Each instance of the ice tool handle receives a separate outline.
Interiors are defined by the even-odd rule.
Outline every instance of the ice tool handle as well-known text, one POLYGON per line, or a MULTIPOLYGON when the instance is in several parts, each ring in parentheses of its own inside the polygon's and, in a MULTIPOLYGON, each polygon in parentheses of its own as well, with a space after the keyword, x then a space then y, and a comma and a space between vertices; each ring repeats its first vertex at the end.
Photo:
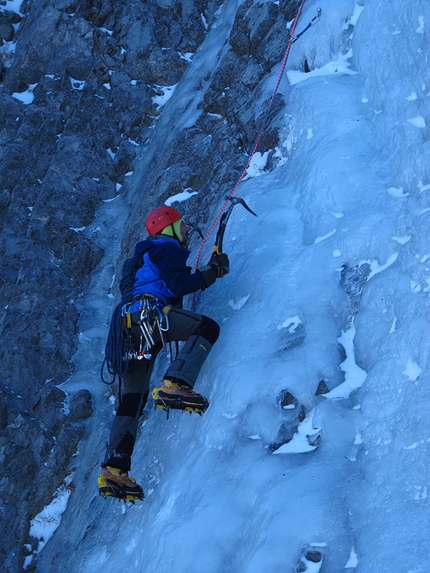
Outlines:
POLYGON ((221 217, 212 253, 223 253, 223 242, 226 226, 233 209, 235 205, 240 204, 245 207, 245 209, 255 216, 257 217, 258 215, 250 209, 246 202, 241 198, 232 196, 228 196, 224 199, 231 202, 228 208, 224 212, 221 217))

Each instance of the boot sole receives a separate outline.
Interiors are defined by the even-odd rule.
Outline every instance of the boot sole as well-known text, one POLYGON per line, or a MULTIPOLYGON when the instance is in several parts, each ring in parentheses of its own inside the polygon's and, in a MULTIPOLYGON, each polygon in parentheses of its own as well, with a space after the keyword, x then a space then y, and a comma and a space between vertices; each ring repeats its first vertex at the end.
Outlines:
POLYGON ((136 486, 136 490, 129 489, 124 485, 119 483, 104 476, 99 476, 98 483, 99 491, 99 495, 105 497, 112 497, 127 501, 143 500, 144 496, 143 491, 136 486))
POLYGON ((117 493, 113 493, 111 489, 103 488, 99 488, 99 495, 104 498, 111 497, 125 501, 131 501, 129 502, 133 503, 136 501, 143 501, 144 497, 143 493, 139 495, 137 494, 127 494, 124 496, 117 493))
POLYGON ((209 406, 209 403, 206 398, 200 395, 192 396, 182 396, 178 394, 172 395, 161 390, 154 390, 153 395, 156 407, 167 410, 172 409, 184 410, 201 414, 206 411, 209 406))

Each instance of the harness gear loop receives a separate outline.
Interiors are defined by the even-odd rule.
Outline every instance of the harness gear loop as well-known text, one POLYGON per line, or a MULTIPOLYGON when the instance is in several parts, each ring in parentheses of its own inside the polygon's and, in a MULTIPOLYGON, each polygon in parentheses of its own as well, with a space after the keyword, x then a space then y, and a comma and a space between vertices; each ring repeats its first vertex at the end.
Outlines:
POLYGON ((147 294, 143 294, 133 298, 131 303, 124 305, 122 310, 123 314, 126 318, 126 323, 131 325, 131 309, 133 304, 136 300, 140 300, 139 309, 139 319, 137 322, 140 332, 139 348, 137 352, 133 347, 132 340, 132 327, 126 330, 126 342, 125 347, 124 360, 136 359, 140 360, 145 359, 150 360, 152 357, 152 349, 156 343, 154 337, 157 333, 164 348, 166 345, 165 338, 163 334, 169 330, 169 320, 168 315, 171 309, 171 307, 162 303, 158 298, 147 294))
POLYGON ((123 361, 126 365, 126 369, 128 368, 128 364, 129 360, 135 358, 135 353, 133 347, 133 342, 132 337, 133 333, 133 329, 131 317, 131 313, 129 311, 131 304, 125 304, 121 309, 122 323, 123 331, 122 335, 123 337, 123 361))
POLYGON ((141 331, 139 359, 145 358, 152 359, 152 349, 155 344, 153 335, 157 331, 164 349, 166 345, 163 333, 169 331, 169 324, 168 313, 171 307, 163 305, 158 298, 148 295, 143 295, 141 299, 141 303, 139 307, 140 313, 140 319, 138 323, 141 331))

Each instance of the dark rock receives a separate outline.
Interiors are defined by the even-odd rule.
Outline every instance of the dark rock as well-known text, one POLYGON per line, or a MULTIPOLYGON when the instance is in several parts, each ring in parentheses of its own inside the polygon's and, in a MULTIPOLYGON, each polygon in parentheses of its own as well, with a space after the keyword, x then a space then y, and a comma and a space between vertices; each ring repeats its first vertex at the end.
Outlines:
POLYGON ((136 156, 136 147, 131 142, 127 140, 123 140, 120 144, 117 151, 115 155, 114 164, 114 168, 118 175, 123 174, 130 170, 130 167, 133 161, 136 156))
POLYGON ((71 396, 69 407, 70 411, 69 414, 69 418, 70 422, 76 422, 81 421, 87 419, 92 416, 93 412, 92 402, 92 398, 91 393, 87 390, 83 389, 78 391, 78 393, 71 396))
POLYGON ((285 389, 285 390, 281 391, 277 399, 277 401, 281 406, 283 408, 290 409, 294 409, 298 406, 299 402, 298 401, 295 397, 289 390, 285 389))
POLYGON ((64 480, 67 474, 67 466, 70 460, 71 452, 75 453, 77 449, 79 441, 82 439, 86 432, 85 425, 79 424, 68 425, 59 433, 56 448, 52 453, 48 465, 51 469, 51 471, 57 473, 58 477, 64 480))
POLYGON ((306 559, 312 562, 313 563, 319 563, 322 559, 322 554, 320 551, 313 549, 309 549, 305 554, 306 559))
POLYGON ((57 405, 58 403, 63 404, 66 398, 66 396, 65 392, 61 389, 55 386, 53 387, 48 389, 48 392, 46 397, 44 400, 44 404, 48 407, 52 404, 53 404, 57 405))
POLYGON ((23 21, 19 34, 12 74, 9 80, 16 90, 21 85, 37 83, 43 75, 60 73, 65 69, 74 79, 85 80, 95 62, 92 48, 93 44, 93 31, 91 25, 84 20, 66 15, 52 6, 46 6, 30 10, 28 17, 23 21), (51 57, 55 52, 55 58, 51 57))
POLYGON ((253 90, 258 84, 264 75, 264 71, 261 65, 252 57, 248 57, 247 66, 242 77, 242 81, 249 89, 253 90))
POLYGON ((345 291, 349 298, 350 304, 350 314, 353 315, 357 313, 359 309, 359 304, 363 290, 370 272, 370 263, 359 264, 352 267, 346 263, 342 267, 340 282, 341 288, 345 291))
POLYGON ((273 452, 280 448, 283 445, 289 442, 293 439, 294 434, 297 432, 298 424, 297 420, 286 423, 282 423, 279 429, 274 443, 270 444, 269 448, 273 452))
POLYGON ((318 431, 316 434, 310 435, 307 436, 307 440, 310 446, 312 446, 316 447, 320 445, 321 441, 321 435, 318 431))
POLYGON ((4 16, 0 14, 0 38, 8 42, 13 40, 15 32, 11 22, 4 16))
POLYGON ((180 57, 178 53, 172 49, 153 48, 150 53, 148 60, 148 79, 150 82, 165 86, 171 86, 177 84, 182 76, 187 66, 187 61, 180 57))
POLYGON ((325 380, 323 378, 319 383, 316 390, 315 394, 318 395, 323 395, 329 392, 330 390, 325 380))
MULTIPOLYGON (((16 24, 21 23, 22 19, 21 15, 14 11, 8 10, 7 9, 2 12, 1 16, 5 18, 10 24, 16 24)), ((7 6, 6 2, 4 6, 7 6)))
POLYGON ((248 56, 250 53, 250 47, 251 43, 250 38, 249 21, 247 17, 247 13, 249 9, 253 4, 252 0, 246 0, 237 11, 235 21, 230 36, 230 43, 234 51, 240 56, 248 56))
MULTIPOLYGON (((314 564, 321 563, 323 560, 323 553, 311 545, 312 546, 305 546, 302 550, 302 554, 296 566, 295 571, 297 573, 304 573, 314 571, 316 571, 314 564)), ((318 572, 320 569, 318 567, 318 572)))
POLYGON ((289 35, 286 25, 288 21, 277 3, 264 3, 254 4, 249 1, 244 3, 238 11, 232 31, 230 41, 234 51, 240 56, 253 56, 265 71, 270 71, 274 64, 281 60, 288 43, 289 35))
POLYGON ((298 419, 299 423, 303 422, 306 417, 306 410, 304 406, 305 405, 301 405, 299 410, 298 419))
POLYGON ((282 340, 281 342, 283 351, 287 351, 300 346, 304 342, 306 335, 306 329, 304 323, 298 323, 297 325, 292 323, 291 326, 288 326, 282 329, 280 332, 282 340))
POLYGON ((8 420, 6 404, 4 400, 0 400, 0 430, 5 430, 8 424, 8 420))
POLYGON ((7 189, 2 189, 4 190, 0 192, 0 216, 4 215, 6 213, 11 202, 11 192, 7 189))
POLYGON ((93 2, 86 1, 72 2, 68 0, 64 0, 66 5, 63 9, 66 11, 73 11, 77 17, 84 19, 99 27, 104 27, 110 30, 112 29, 108 23, 111 21, 115 14, 114 3, 110 0, 96 0, 93 2))

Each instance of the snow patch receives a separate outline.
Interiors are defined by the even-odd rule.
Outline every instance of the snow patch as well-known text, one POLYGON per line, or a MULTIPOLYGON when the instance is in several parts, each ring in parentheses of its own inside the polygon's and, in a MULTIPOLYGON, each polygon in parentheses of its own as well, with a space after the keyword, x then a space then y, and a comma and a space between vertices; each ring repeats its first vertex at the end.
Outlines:
POLYGON ((421 193, 425 191, 430 189, 430 184, 424 185, 422 181, 419 181, 418 186, 420 193, 421 193))
POLYGON ((246 295, 236 300, 238 301, 229 300, 228 304, 233 310, 237 311, 241 309, 245 304, 249 298, 250 296, 251 295, 246 295))
POLYGON ((364 8, 364 6, 356 3, 354 7, 353 13, 350 20, 351 25, 355 26, 364 8))
POLYGON ((318 443, 316 443, 317 437, 321 430, 321 428, 315 428, 313 424, 313 419, 315 410, 312 410, 298 426, 297 431, 289 442, 282 445, 272 453, 275 454, 297 454, 310 452, 316 450, 318 446, 318 443))
POLYGON ((26 91, 22 92, 13 92, 11 96, 20 101, 25 105, 31 104, 33 102, 34 98, 34 89, 36 88, 37 84, 38 83, 32 84, 31 84, 26 91))
POLYGON ((326 234, 326 235, 318 237, 315 239, 314 244, 318 244, 318 243, 322 242, 328 238, 332 236, 336 233, 336 229, 333 229, 333 230, 326 234))
POLYGON ((356 75, 356 71, 350 69, 350 64, 348 61, 352 56, 352 51, 350 50, 345 54, 339 54, 337 59, 326 64, 320 68, 317 68, 308 72, 304 72, 297 70, 291 70, 287 72, 287 75, 290 85, 295 85, 301 82, 307 81, 311 78, 332 75, 339 75, 343 74, 356 75))
POLYGON ((268 160, 269 151, 262 153, 256 152, 253 156, 251 160, 250 164, 246 171, 246 175, 244 176, 243 181, 252 177, 257 177, 263 173, 268 160))
POLYGON ((388 189, 388 193, 394 197, 406 197, 410 194, 409 193, 405 193, 403 192, 403 188, 401 187, 399 188, 391 187, 388 189))
POLYGON ((407 362, 405 370, 402 371, 402 374, 406 375, 409 379, 411 381, 415 382, 419 377, 422 371, 422 367, 421 369, 418 364, 411 358, 409 358, 407 362))
POLYGON ((345 569, 352 569, 357 568, 358 564, 358 556, 355 550, 354 545, 351 549, 350 555, 348 560, 345 566, 345 569))
POLYGON ((408 119, 408 123, 409 122, 416 127, 422 129, 426 127, 426 123, 424 117, 422 116, 416 116, 416 117, 408 119))
POLYGON ((0 5, 0 13, 6 10, 14 12, 22 16, 23 16, 21 9, 22 3, 23 5, 23 0, 7 0, 5 4, 6 5, 0 5))
POLYGON ((367 374, 364 370, 357 365, 355 361, 354 338, 356 333, 353 321, 351 326, 347 331, 343 331, 338 340, 345 350, 346 358, 340 365, 341 370, 345 373, 345 381, 325 395, 323 397, 330 399, 341 399, 349 397, 352 391, 362 386, 367 374))
POLYGON ((166 205, 170 206, 175 202, 183 202, 189 199, 193 196, 198 194, 198 192, 192 191, 192 189, 191 188, 187 188, 181 192, 172 196, 168 198, 165 202, 166 205))
POLYGON ((39 553, 44 547, 59 526, 61 521, 61 517, 67 507, 68 500, 72 491, 67 487, 71 482, 72 478, 72 474, 67 477, 66 484, 57 489, 56 496, 53 501, 31 520, 30 525, 29 535, 39 540, 38 546, 34 553, 25 557, 24 569, 27 569, 31 563, 35 554, 39 553))
POLYGON ((177 84, 170 86, 161 86, 157 85, 156 88, 162 94, 158 94, 152 97, 153 105, 160 108, 166 104, 170 99, 173 95, 177 84))
POLYGON ((367 280, 369 280, 375 275, 381 272, 389 267, 397 260, 399 253, 397 252, 391 255, 387 260, 385 264, 381 265, 380 265, 378 261, 375 260, 371 261, 362 261, 364 262, 368 262, 370 265, 371 273, 370 271, 368 278, 367 276, 367 280))
POLYGON ((409 236, 397 237, 399 236, 393 236, 392 239, 401 245, 403 245, 407 243, 411 239, 411 235, 407 235, 409 236))
POLYGON ((76 90, 81 91, 84 89, 85 85, 85 81, 77 80, 69 76, 69 78, 72 89, 76 90))
POLYGON ((282 324, 277 327, 279 329, 287 329, 288 333, 293 333, 296 331, 300 324, 303 324, 302 320, 297 316, 293 316, 295 317, 290 317, 285 320, 282 324))
POLYGON ((423 34, 425 29, 424 24, 424 16, 420 15, 421 16, 418 16, 419 27, 416 29, 416 33, 418 33, 423 34))

